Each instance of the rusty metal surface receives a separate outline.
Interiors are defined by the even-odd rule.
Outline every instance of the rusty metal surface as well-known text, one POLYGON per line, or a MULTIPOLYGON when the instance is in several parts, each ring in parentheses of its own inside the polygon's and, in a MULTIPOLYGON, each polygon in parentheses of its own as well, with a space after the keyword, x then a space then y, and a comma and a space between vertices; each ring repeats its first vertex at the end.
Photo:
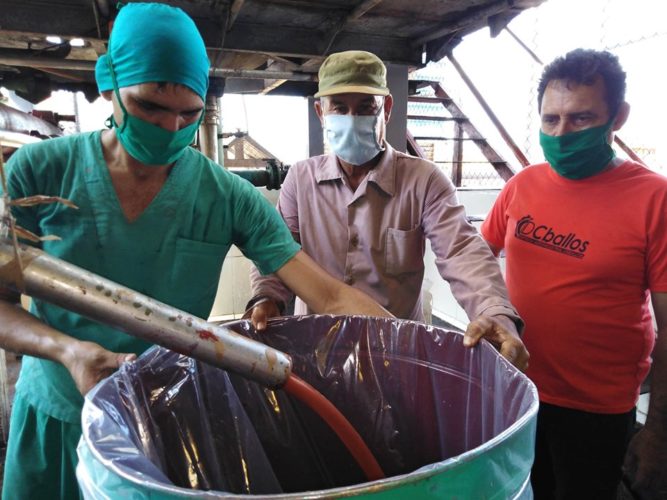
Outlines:
POLYGON ((291 360, 286 354, 231 331, 223 326, 210 324, 201 319, 150 298, 137 292, 51 256, 35 248, 21 245, 18 251, 22 264, 17 267, 17 255, 14 247, 8 239, 0 239, 0 284, 80 314, 91 319, 111 326, 134 336, 165 347, 194 358, 231 371, 270 387, 280 387, 287 379, 291 371, 291 360))
POLYGON ((52 137, 62 135, 61 129, 54 125, 29 114, 25 113, 0 103, 0 130, 20 133, 42 137, 52 137))

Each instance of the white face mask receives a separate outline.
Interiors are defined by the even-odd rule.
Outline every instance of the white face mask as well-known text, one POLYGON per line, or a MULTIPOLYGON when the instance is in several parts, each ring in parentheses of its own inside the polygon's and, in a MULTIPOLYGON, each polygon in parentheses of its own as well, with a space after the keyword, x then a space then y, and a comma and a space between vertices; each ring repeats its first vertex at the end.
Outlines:
POLYGON ((376 115, 340 115, 334 114, 324 115, 324 130, 325 136, 334 153, 342 160, 353 165, 361 165, 371 160, 380 152, 384 150, 383 146, 379 143, 376 130, 381 109, 376 115))

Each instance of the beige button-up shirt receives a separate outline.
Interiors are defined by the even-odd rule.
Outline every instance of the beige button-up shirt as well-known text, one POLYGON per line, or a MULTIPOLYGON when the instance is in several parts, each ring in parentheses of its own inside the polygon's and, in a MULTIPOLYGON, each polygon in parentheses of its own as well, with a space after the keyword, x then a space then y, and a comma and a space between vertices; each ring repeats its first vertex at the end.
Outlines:
MULTIPOLYGON (((502 314, 515 318, 519 318, 510 303, 498 263, 486 244, 466 218, 464 208, 459 204, 453 184, 433 163, 398 152, 385 143, 386 149, 377 165, 353 192, 334 154, 319 156, 294 164, 289 170, 281 189, 277 208, 291 231, 300 242, 304 251, 333 276, 364 291, 396 316, 404 319, 423 320, 421 290, 424 273, 425 239, 429 238, 440 275, 450 283, 453 294, 472 320, 483 313, 489 315, 502 314)), ((253 268, 251 280, 254 297, 268 296, 285 303, 291 298, 290 291, 273 275, 263 277, 253 268)), ((297 297, 294 314, 311 314, 306 305, 297 297)))

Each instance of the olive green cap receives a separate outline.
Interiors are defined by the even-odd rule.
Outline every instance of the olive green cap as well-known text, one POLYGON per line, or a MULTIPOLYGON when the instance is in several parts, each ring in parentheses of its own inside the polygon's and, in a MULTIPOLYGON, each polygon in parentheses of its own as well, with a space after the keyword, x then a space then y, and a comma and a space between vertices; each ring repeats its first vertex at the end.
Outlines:
POLYGON ((319 70, 319 90, 313 97, 320 97, 345 93, 360 93, 385 96, 390 93, 386 83, 386 68, 382 61, 375 55, 365 51, 352 50, 332 54, 325 59, 319 70))

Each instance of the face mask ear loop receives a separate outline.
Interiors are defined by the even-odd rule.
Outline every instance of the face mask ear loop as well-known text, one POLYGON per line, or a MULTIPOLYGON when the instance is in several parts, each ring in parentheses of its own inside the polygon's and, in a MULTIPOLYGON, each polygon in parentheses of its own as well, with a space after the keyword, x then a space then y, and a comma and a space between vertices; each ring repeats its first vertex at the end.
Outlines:
MULTIPOLYGON (((204 104, 204 107, 201 112, 200 117, 197 123, 197 129, 199 129, 205 117, 206 111, 206 107, 204 104)), ((204 102, 206 102, 205 99, 204 102)))
POLYGON ((378 139, 377 131, 377 127, 379 119, 380 114, 383 112, 384 106, 384 99, 383 102, 378 111, 375 115, 375 117, 373 129, 374 140, 377 147, 379 151, 384 151, 385 148, 380 143, 378 139))
MULTIPOLYGON (((204 104, 204 108, 202 110, 199 120, 197 124, 197 130, 199 130, 203 121, 205 117, 206 111, 206 97, 208 94, 208 90, 210 86, 210 82, 211 81, 207 80, 206 93, 205 91, 204 96, 198 96, 203 99, 204 104)), ((193 140, 194 142, 194 137, 193 140)))
MULTIPOLYGON (((123 132, 126 127, 128 121, 127 119, 128 113, 122 101, 119 91, 115 74, 110 56, 107 53, 107 62, 110 72, 112 80, 113 87, 115 95, 123 113, 123 123, 120 129, 120 132, 123 132)), ((112 122, 117 126, 114 119, 112 114, 111 118, 112 122)))
MULTIPOLYGON (((617 113, 613 115, 607 123, 607 131, 605 137, 605 142, 611 133, 612 137, 614 133, 613 129, 616 118, 618 114, 618 111, 617 113)), ((612 150, 615 158, 616 154, 612 146, 612 150)), ((611 146, 613 145, 613 136, 612 138, 612 142, 608 144, 611 146)))

